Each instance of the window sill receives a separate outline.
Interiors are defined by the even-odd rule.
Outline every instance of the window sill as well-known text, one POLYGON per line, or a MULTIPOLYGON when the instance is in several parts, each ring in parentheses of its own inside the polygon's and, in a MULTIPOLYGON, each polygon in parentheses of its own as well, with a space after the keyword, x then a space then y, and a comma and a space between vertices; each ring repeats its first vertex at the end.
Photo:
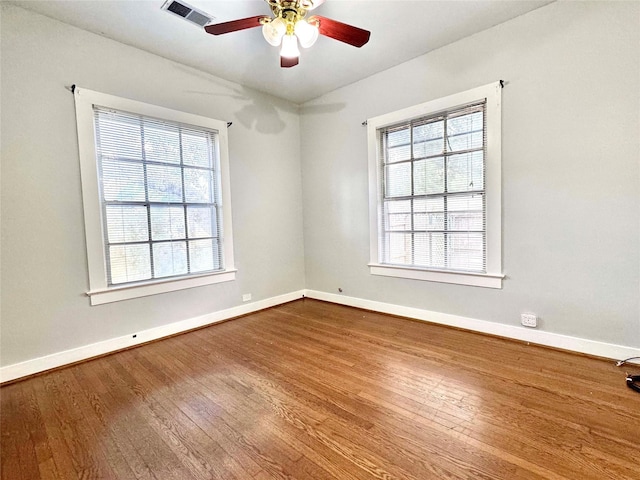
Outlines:
POLYGON ((116 286, 87 292, 87 296, 90 296, 91 305, 98 305, 136 298, 212 284, 235 280, 237 270, 233 269, 203 275, 169 279, 121 286, 116 286))
POLYGON ((407 267, 376 264, 369 264, 371 275, 377 275, 437 282, 481 287, 498 289, 502 289, 502 281, 505 275, 499 274, 478 274, 466 272, 461 272, 430 270, 407 267))

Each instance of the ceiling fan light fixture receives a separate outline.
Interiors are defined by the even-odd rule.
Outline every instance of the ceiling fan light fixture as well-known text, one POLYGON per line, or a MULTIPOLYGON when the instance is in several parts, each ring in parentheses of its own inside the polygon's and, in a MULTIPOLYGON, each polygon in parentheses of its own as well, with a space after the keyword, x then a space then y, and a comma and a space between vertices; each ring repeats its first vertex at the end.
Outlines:
POLYGON ((319 34, 319 30, 316 26, 309 23, 305 20, 301 19, 295 25, 295 35, 297 36, 301 46, 304 48, 309 48, 315 43, 318 38, 319 34))
POLYGON ((298 40, 295 34, 286 34, 282 39, 282 46, 280 54, 281 57, 290 58, 297 58, 300 56, 300 52, 298 48, 298 40))
MULTIPOLYGON (((280 67, 289 68, 299 64, 300 52, 298 42, 302 48, 309 48, 314 45, 320 35, 357 47, 361 47, 369 41, 372 32, 315 14, 306 19, 307 13, 322 4, 326 0, 265 0, 272 12, 273 17, 264 15, 259 15, 208 25, 203 30, 212 35, 221 35, 261 26, 264 38, 271 46, 280 46, 280 67)), ((179 0, 166 0, 176 2, 179 0)))
POLYGON ((278 17, 263 25, 262 32, 264 37, 267 42, 273 46, 278 46, 281 44, 282 40, 285 35, 287 28, 285 21, 280 17, 278 17))

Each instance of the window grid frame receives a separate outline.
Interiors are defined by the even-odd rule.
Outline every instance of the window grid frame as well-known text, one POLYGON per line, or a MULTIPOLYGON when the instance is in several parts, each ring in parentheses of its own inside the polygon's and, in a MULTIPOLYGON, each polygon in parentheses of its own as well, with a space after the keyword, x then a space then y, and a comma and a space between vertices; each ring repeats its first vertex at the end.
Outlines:
POLYGON ((96 159, 99 178, 100 199, 102 210, 104 252, 106 263, 107 287, 121 287, 143 282, 163 281, 179 278, 185 278, 224 271, 222 224, 220 208, 219 184, 216 180, 219 173, 219 160, 216 154, 218 139, 218 131, 157 118, 98 105, 93 106, 96 137, 96 159), (129 157, 109 155, 105 156, 100 153, 98 111, 125 115, 136 118, 141 140, 141 160, 129 157), (144 201, 105 200, 103 177, 103 157, 110 160, 142 166, 143 170, 144 201), (147 240, 123 242, 110 242, 107 221, 107 210, 108 206, 145 206, 147 225, 147 240), (110 246, 148 245, 150 269, 150 277, 143 279, 113 283, 110 246), (179 163, 164 162, 156 160, 148 160, 145 148, 145 122, 148 118, 149 123, 158 122, 176 127, 178 132, 179 163), (163 201, 153 201, 149 200, 148 165, 179 168, 182 189, 180 202, 163 201), (151 211, 153 206, 182 207, 185 230, 184 238, 153 240, 152 231, 151 211), (171 243, 185 242, 187 272, 173 275, 157 276, 155 268, 156 263, 153 245, 171 243), (183 151, 183 132, 184 128, 206 134, 207 142, 207 153, 211 166, 185 165, 183 151), (185 175, 186 170, 208 171, 211 196, 211 202, 186 202, 185 175), (212 208, 211 220, 215 220, 216 230, 211 236, 199 237, 190 236, 187 210, 189 206, 212 208), (191 262, 191 241, 212 240, 212 256, 214 263, 218 268, 193 272, 191 262))
MULTIPOLYGON (((422 116, 409 119, 378 129, 381 150, 380 161, 381 196, 380 229, 382 242, 379 246, 379 264, 397 267, 422 268, 453 273, 457 272, 479 274, 487 274, 486 175, 487 169, 487 102, 486 98, 422 116), (479 190, 467 190, 449 193, 448 176, 449 158, 454 155, 468 154, 483 151, 483 188, 479 190), (470 195, 481 195, 482 201, 482 231, 464 230, 449 230, 448 205, 449 196, 470 195), (482 269, 478 270, 450 268, 449 237, 450 233, 481 233, 482 243, 482 269), (477 112, 482 112, 482 142, 480 147, 457 150, 450 150, 448 128, 450 119, 477 112), (443 158, 443 192, 428 194, 415 194, 415 179, 414 172, 415 162, 428 160, 436 158, 443 158), (443 126, 443 149, 439 153, 418 157, 414 157, 414 125, 434 123, 442 118, 443 126), (423 198, 443 198, 443 230, 416 230, 414 220, 414 200, 423 198), (387 197, 388 184, 386 172, 389 165, 398 165, 405 163, 410 163, 410 195, 387 197), (389 228, 387 208, 389 202, 409 200, 411 230, 393 230, 389 228), (408 159, 392 162, 388 161, 389 157, 388 136, 390 132, 408 128, 410 154, 408 159), (390 256, 390 238, 393 233, 409 234, 411 241, 410 256, 411 264, 392 263, 390 256), (429 257, 431 265, 425 266, 416 264, 415 233, 425 233, 429 241, 429 257), (433 266, 433 243, 432 238, 433 233, 441 233, 443 237, 443 267, 433 266)), ((473 134, 478 130, 472 130, 463 134, 473 134)))

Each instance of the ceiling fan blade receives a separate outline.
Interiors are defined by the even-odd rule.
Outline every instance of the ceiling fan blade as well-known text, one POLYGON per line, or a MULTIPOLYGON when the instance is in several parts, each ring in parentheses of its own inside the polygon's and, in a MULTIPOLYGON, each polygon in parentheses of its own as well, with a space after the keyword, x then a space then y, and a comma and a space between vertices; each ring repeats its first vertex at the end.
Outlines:
POLYGON ((280 57, 281 65, 282 68, 289 68, 298 65, 299 61, 299 57, 280 57))
POLYGON ((309 23, 317 22, 320 34, 357 47, 361 47, 369 41, 371 33, 369 31, 340 22, 324 17, 315 15, 308 19, 309 23))
POLYGON ((205 26, 205 32, 215 35, 219 35, 255 27, 261 26, 261 20, 264 18, 270 18, 263 15, 251 17, 205 26))

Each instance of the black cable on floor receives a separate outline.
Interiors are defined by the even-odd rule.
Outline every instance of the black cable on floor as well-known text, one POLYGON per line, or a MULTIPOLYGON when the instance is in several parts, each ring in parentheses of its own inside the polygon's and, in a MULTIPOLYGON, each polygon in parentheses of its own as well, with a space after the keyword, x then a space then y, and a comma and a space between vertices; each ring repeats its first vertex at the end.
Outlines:
MULTIPOLYGON (((632 375, 627 373, 626 382, 628 387, 637 392, 640 393, 640 375, 632 375)), ((624 360, 621 360, 616 363, 616 366, 621 366, 627 363, 632 360, 640 359, 640 357, 631 357, 624 360)))

